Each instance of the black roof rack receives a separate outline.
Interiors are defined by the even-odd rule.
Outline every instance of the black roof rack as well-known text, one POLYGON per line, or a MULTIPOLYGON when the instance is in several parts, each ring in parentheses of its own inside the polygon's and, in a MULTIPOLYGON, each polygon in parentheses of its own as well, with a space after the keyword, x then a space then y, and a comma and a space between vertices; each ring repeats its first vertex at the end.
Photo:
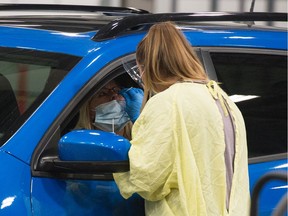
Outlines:
POLYGON ((0 4, 0 11, 6 11, 13 10, 20 11, 35 10, 33 11, 42 10, 53 10, 58 11, 56 10, 72 11, 76 11, 81 12, 79 11, 86 12, 110 12, 114 13, 141 14, 145 14, 149 13, 148 11, 140 9, 138 9, 130 7, 119 7, 99 6, 79 5, 64 5, 44 4, 0 4))
POLYGON ((212 22, 223 21, 250 22, 249 26, 254 21, 287 21, 287 13, 277 13, 255 12, 232 13, 224 12, 206 12, 204 13, 173 13, 151 14, 146 14, 130 17, 124 17, 117 19, 102 27, 96 34, 93 38, 94 41, 100 41, 108 39, 111 39, 124 34, 128 31, 132 31, 138 27, 142 27, 146 25, 146 29, 153 24, 166 21, 181 22, 203 22, 207 21, 212 22))

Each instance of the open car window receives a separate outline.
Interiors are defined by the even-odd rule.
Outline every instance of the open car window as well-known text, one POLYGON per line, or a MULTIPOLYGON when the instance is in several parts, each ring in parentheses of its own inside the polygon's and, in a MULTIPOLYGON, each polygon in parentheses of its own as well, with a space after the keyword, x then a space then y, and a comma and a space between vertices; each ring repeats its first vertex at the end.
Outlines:
MULTIPOLYGON (((126 88, 128 89, 132 87, 137 88, 142 88, 138 81, 135 81, 127 71, 127 68, 124 68, 123 63, 117 67, 112 69, 108 75, 93 86, 91 90, 89 91, 75 108, 61 125, 61 136, 70 131, 76 129, 93 129, 93 127, 86 126, 78 122, 83 122, 83 116, 86 111, 88 112, 91 110, 84 107, 90 104, 92 99, 98 104, 104 103, 103 102, 102 92, 104 88, 105 90, 105 85, 112 82, 117 85, 120 89, 126 88), (100 94, 100 97, 94 97, 100 94)), ((136 65, 135 61, 130 65, 136 65)), ((110 101, 105 101, 108 102, 110 101)))

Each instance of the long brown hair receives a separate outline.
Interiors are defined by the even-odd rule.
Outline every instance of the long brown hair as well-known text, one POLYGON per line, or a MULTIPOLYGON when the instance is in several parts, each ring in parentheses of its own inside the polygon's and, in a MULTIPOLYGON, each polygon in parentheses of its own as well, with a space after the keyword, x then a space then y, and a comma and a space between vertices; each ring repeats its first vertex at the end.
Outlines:
POLYGON ((159 86, 166 86, 168 87, 177 81, 186 80, 208 80, 208 78, 201 63, 190 44, 180 30, 179 31, 172 22, 161 22, 153 25, 143 39, 138 45, 136 53, 136 60, 143 74, 142 78, 145 85, 144 92, 144 98, 148 96, 152 93, 159 93, 159 86))

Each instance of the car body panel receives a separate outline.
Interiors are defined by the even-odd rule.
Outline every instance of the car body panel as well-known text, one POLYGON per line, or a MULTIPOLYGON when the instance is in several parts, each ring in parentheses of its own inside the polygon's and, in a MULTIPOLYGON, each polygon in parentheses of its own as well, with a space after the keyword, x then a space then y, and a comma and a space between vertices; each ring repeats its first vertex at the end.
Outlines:
POLYGON ((125 215, 129 216, 136 215, 144 215, 144 208, 142 199, 136 195, 127 200, 126 200, 120 195, 119 190, 114 181, 105 181, 65 180, 42 178, 33 178, 32 181, 33 185, 32 196, 32 201, 33 211, 35 215, 47 216, 54 215, 83 215, 92 216, 96 214, 108 216, 117 215, 125 215), (57 193, 53 192, 57 189, 57 193))
POLYGON ((31 197, 30 190, 30 182, 31 178, 30 171, 30 166, 19 160, 8 153, 3 151, 0 148, 0 152, 1 176, 0 181, 1 185, 0 190, 0 211, 1 215, 32 215, 30 197, 31 197))
MULTIPOLYGON (((261 191, 260 197, 258 203, 259 201, 259 215, 263 216, 266 215, 271 215, 271 209, 275 209, 280 200, 287 192, 288 187, 287 182, 282 181, 278 180, 268 182, 261 191), (269 197, 268 199, 266 198, 269 197)), ((269 161, 264 163, 260 163, 250 164, 249 167, 249 175, 250 187, 250 191, 252 191, 255 186, 255 185, 261 177, 267 173, 272 172, 283 172, 287 173, 288 171, 288 164, 287 159, 283 159, 281 160, 277 160, 269 161)))
POLYGON ((79 55, 83 56, 89 52, 93 47, 94 43, 90 39, 95 33, 93 32, 84 34, 78 33, 72 34, 74 33, 65 33, 49 31, 31 29, 27 28, 12 28, 0 26, 1 35, 0 36, 1 46, 8 47, 17 47, 29 49, 34 49, 46 51, 55 52, 65 53, 78 56, 79 55), (77 49, 72 45, 76 43, 80 45, 77 49), (47 43, 43 43, 44 40, 47 43))
POLYGON ((234 30, 232 29, 230 30, 223 31, 219 30, 208 30, 203 32, 196 32, 198 33, 191 32, 187 33, 187 38, 191 41, 192 45, 197 46, 206 46, 229 47, 253 48, 265 49, 281 49, 285 50, 287 46, 287 41, 284 37, 288 34, 285 32, 271 32, 269 33, 261 31, 256 31, 258 30, 252 32, 248 30, 234 30))
MULTIPOLYGON (((45 51, 64 52, 63 47, 69 47, 68 54, 75 54, 88 53, 82 60, 67 76, 59 85, 56 90, 56 93, 48 97, 44 104, 40 106, 38 112, 34 115, 24 124, 19 132, 13 136, 9 143, 4 146, 4 150, 11 152, 16 156, 29 163, 30 163, 32 153, 36 145, 55 118, 65 106, 88 80, 101 68, 111 61, 124 55, 135 52, 137 45, 143 36, 143 34, 135 35, 130 36, 128 41, 127 36, 122 37, 117 40, 114 39, 110 41, 97 43, 86 38, 86 46, 82 47, 87 50, 83 51, 73 48, 73 44, 83 41, 81 37, 71 41, 70 36, 62 36, 60 40, 63 46, 57 47, 49 46, 54 40, 58 41, 58 34, 56 37, 54 32, 48 32, 44 38, 48 43, 33 47, 45 51), (46 127, 42 129, 41 127, 35 128, 35 135, 34 140, 23 140, 24 134, 27 134, 26 127, 29 132, 32 125, 36 125, 40 119, 46 127), (17 144, 23 142, 28 142, 35 143, 35 145, 29 145, 30 150, 24 145, 25 151, 21 150, 21 145, 17 144), (8 146, 18 146, 14 149, 8 146), (53 108, 54 112, 48 112, 53 108), (49 40, 51 35, 51 43, 49 40), (22 156, 20 154, 28 154, 22 156), (72 47, 74 51, 72 53, 72 47)), ((269 34, 265 34, 261 31, 250 35, 251 38, 247 37, 247 32, 238 30, 234 32, 232 30, 228 31, 210 31, 187 33, 187 37, 194 46, 212 46, 235 47, 275 49, 284 49, 287 47, 286 32, 272 32, 269 34), (268 44, 266 41, 272 41, 268 44), (262 35, 266 37, 259 37, 262 35)), ((21 29, 10 34, 5 27, 3 32, 6 33, 5 40, 0 40, 0 46, 14 46, 15 44, 7 42, 11 36, 11 40, 15 40, 15 36, 27 31, 26 34, 31 37, 32 32, 40 33, 44 30, 39 30, 21 29)), ((26 40, 23 44, 16 47, 24 47, 29 48, 34 44, 33 40, 26 40)), ((0 27, 0 33, 1 31, 3 27, 0 27)))
MULTIPOLYGON (((136 215, 143 214, 143 200, 137 196, 127 200, 121 197, 114 181, 65 179, 31 176, 33 153, 43 138, 51 128, 56 128, 59 119, 85 87, 89 81, 95 77, 99 79, 103 78, 102 69, 125 56, 135 53, 137 45, 144 36, 146 32, 138 32, 125 35, 109 40, 98 42, 91 40, 97 31, 82 33, 66 33, 53 31, 16 27, 0 26, 0 47, 10 47, 68 54, 82 57, 80 61, 57 86, 54 90, 18 130, 0 149, 0 172, 5 174, 5 178, 0 179, 1 188, 0 193, 0 215, 130 215, 136 215)), ((242 28, 232 27, 197 26, 183 28, 186 36, 194 47, 228 47, 241 49, 246 48, 274 50, 287 50, 287 31, 282 30, 256 29, 246 27, 242 28)), ((266 185, 260 200, 260 215, 269 215, 276 205, 279 199, 287 190, 287 184, 277 181, 266 185)), ((283 159, 249 164, 250 184, 251 192, 259 178, 271 170, 283 170, 287 172, 287 160, 283 159)))

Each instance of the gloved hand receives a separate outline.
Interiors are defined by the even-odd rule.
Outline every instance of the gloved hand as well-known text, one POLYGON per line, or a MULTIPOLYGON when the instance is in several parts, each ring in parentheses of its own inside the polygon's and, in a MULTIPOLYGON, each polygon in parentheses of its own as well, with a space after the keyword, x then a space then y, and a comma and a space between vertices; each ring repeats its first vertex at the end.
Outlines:
POLYGON ((142 104, 143 96, 144 98, 144 93, 142 89, 138 88, 123 88, 119 93, 125 98, 126 104, 126 110, 125 110, 129 116, 132 122, 134 123, 138 117, 139 117, 142 104))

